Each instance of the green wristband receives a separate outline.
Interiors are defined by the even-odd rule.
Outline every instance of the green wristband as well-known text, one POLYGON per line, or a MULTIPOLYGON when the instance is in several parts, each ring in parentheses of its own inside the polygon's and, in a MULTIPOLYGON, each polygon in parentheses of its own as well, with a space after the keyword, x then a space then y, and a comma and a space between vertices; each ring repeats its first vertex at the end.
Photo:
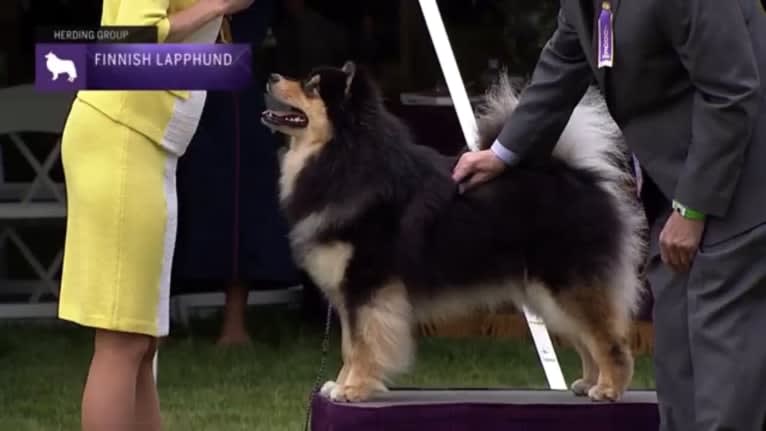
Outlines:
POLYGON ((702 213, 686 207, 678 202, 674 200, 672 204, 673 209, 679 213, 683 217, 690 220, 704 220, 706 216, 702 213))

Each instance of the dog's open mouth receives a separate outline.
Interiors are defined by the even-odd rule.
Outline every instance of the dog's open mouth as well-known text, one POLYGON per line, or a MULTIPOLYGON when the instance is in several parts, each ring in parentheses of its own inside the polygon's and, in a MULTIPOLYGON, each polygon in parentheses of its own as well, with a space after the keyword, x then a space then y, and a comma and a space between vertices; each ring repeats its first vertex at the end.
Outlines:
POLYGON ((284 126, 296 128, 304 128, 308 125, 308 120, 304 113, 293 107, 290 111, 279 111, 267 110, 263 112, 262 117, 268 123, 278 126, 284 126))
POLYGON ((273 96, 267 93, 265 96, 267 109, 261 115, 263 121, 269 124, 276 126, 296 128, 305 128, 308 124, 308 117, 304 112, 297 108, 289 105, 279 100, 273 96))

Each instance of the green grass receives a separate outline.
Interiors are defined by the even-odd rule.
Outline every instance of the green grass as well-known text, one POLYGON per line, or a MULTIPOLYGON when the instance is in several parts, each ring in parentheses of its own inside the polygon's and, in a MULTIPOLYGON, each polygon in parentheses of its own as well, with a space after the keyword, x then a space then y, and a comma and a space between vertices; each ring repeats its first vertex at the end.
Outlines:
MULTIPOLYGON (((159 385, 165 429, 171 431, 217 430, 234 431, 302 431, 308 390, 314 382, 320 357, 321 329, 300 324, 298 313, 280 308, 264 309, 255 309, 251 324, 254 340, 253 346, 234 348, 218 348, 213 345, 217 321, 197 322, 190 333, 174 335, 160 350, 159 385)), ((81 328, 62 325, 21 325, 17 323, 0 326, 0 430, 33 431, 78 430, 80 396, 92 347, 91 332, 81 328)), ((463 387, 516 387, 545 388, 545 379, 531 342, 490 339, 454 340, 427 338, 420 340, 418 362, 413 372, 397 381, 400 386, 463 387)), ((653 384, 650 357, 638 357, 633 388, 652 388, 653 384)), ((574 379, 579 363, 573 351, 560 349, 559 354, 567 381, 574 379)), ((339 361, 338 336, 334 334, 328 365, 328 375, 336 373, 339 361)))

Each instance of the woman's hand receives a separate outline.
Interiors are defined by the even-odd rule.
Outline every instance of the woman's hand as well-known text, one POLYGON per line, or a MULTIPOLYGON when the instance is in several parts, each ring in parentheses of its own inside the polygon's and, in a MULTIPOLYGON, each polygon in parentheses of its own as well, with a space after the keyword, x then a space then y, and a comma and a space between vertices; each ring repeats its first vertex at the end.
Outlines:
POLYGON ((220 15, 230 15, 239 12, 248 8, 254 3, 254 0, 207 0, 217 3, 220 10, 220 15))
POLYGON ((213 20, 221 17, 239 12, 251 6, 255 0, 200 0, 192 6, 169 16, 170 28, 165 42, 172 43, 183 41, 192 34, 213 20))

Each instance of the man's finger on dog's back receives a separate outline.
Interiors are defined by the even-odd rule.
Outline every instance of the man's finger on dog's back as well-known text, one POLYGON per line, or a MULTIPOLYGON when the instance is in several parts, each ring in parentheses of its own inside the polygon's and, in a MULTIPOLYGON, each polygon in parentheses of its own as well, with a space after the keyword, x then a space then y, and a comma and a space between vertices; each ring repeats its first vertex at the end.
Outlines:
POLYGON ((465 156, 461 157, 454 169, 452 177, 454 181, 458 183, 462 183, 465 179, 471 175, 473 170, 473 164, 471 160, 465 156))

